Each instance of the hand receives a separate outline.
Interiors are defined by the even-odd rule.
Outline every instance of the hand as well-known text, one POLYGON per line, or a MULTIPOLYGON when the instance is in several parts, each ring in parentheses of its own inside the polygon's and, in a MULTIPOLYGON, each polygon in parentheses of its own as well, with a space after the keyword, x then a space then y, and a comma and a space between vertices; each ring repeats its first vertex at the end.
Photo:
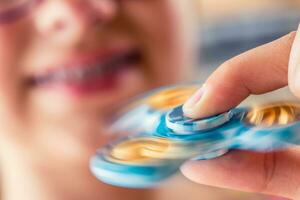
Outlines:
MULTIPOLYGON (((186 102, 183 108, 185 115, 194 118, 199 118, 208 116, 223 112, 238 105, 244 99, 251 94, 260 94, 274 90, 285 86, 289 83, 290 89, 296 96, 300 97, 300 73, 300 69, 300 30, 297 35, 293 32, 273 42, 259 47, 242 54, 226 62, 217 69, 208 79, 202 88, 186 102)), ((183 165, 181 169, 184 175, 190 179, 198 183, 252 192, 258 192, 284 196, 290 198, 300 198, 300 148, 298 147, 282 151, 267 153, 258 153, 247 151, 234 150, 226 155, 216 159, 203 161, 189 161, 183 165)))

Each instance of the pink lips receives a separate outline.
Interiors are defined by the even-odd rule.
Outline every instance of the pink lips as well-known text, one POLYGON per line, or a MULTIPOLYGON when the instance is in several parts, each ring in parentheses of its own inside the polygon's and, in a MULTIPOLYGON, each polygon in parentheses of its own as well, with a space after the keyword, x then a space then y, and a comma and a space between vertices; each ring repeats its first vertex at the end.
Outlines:
POLYGON ((29 82, 31 86, 45 89, 63 90, 76 95, 83 94, 95 93, 95 92, 111 90, 117 87, 119 78, 125 71, 137 65, 141 57, 140 52, 136 49, 130 48, 132 49, 118 50, 112 50, 99 53, 95 53, 74 58, 70 61, 48 70, 32 77, 29 82))

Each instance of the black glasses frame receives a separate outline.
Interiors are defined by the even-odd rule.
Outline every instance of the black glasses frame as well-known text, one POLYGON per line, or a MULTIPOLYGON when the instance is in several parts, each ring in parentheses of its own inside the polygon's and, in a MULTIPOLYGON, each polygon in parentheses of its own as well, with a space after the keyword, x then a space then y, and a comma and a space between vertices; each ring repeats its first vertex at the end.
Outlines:
POLYGON ((10 8, 7 10, 0 12, 0 24, 5 24, 13 22, 18 20, 19 19, 20 19, 26 15, 38 4, 44 0, 31 0, 24 3, 13 8, 10 8))

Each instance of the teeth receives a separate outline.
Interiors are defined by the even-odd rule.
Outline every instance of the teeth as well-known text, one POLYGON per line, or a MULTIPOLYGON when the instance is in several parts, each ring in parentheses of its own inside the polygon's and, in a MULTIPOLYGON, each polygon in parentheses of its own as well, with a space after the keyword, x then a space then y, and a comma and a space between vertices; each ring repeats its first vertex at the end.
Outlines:
POLYGON ((50 75, 50 79, 58 81, 62 81, 66 80, 73 81, 79 80, 77 81, 83 80, 88 77, 97 76, 101 75, 101 74, 103 71, 101 66, 99 64, 97 67, 93 66, 90 66, 86 68, 82 68, 80 69, 79 67, 75 69, 63 69, 50 75))
POLYGON ((92 75, 99 75, 103 73, 104 72, 103 67, 102 65, 96 65, 92 67, 87 69, 87 74, 92 75))
POLYGON ((68 78, 68 72, 65 70, 61 70, 55 73, 53 73, 51 77, 55 80, 63 80, 68 78))
POLYGON ((90 78, 102 75, 108 72, 117 70, 122 64, 135 62, 138 60, 138 56, 134 53, 133 54, 129 54, 125 55, 117 56, 111 59, 107 60, 103 63, 101 63, 90 65, 86 67, 83 67, 79 65, 74 66, 74 68, 69 68, 65 67, 60 70, 53 72, 44 76, 36 77, 36 81, 41 83, 45 83, 53 81, 81 81, 90 78))
POLYGON ((75 79, 83 80, 86 75, 84 70, 78 69, 70 71, 70 76, 75 79))

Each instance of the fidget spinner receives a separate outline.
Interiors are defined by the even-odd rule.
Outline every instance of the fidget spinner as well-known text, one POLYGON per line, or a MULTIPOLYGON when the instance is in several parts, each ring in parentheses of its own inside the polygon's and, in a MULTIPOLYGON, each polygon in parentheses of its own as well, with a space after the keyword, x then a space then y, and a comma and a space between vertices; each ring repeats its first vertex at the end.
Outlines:
POLYGON ((282 149, 300 143, 300 137, 297 133, 300 129, 300 103, 292 102, 282 102, 254 107, 238 107, 212 117, 197 119, 191 119, 183 116, 182 105, 200 86, 199 84, 188 84, 160 88, 151 92, 136 100, 121 111, 110 127, 112 132, 129 134, 99 149, 96 154, 91 160, 90 165, 91 171, 97 178, 106 183, 118 186, 133 188, 142 188, 151 187, 163 181, 178 171, 179 167, 186 161, 191 159, 198 160, 212 159, 223 155, 231 149, 240 149, 267 152, 282 149))

